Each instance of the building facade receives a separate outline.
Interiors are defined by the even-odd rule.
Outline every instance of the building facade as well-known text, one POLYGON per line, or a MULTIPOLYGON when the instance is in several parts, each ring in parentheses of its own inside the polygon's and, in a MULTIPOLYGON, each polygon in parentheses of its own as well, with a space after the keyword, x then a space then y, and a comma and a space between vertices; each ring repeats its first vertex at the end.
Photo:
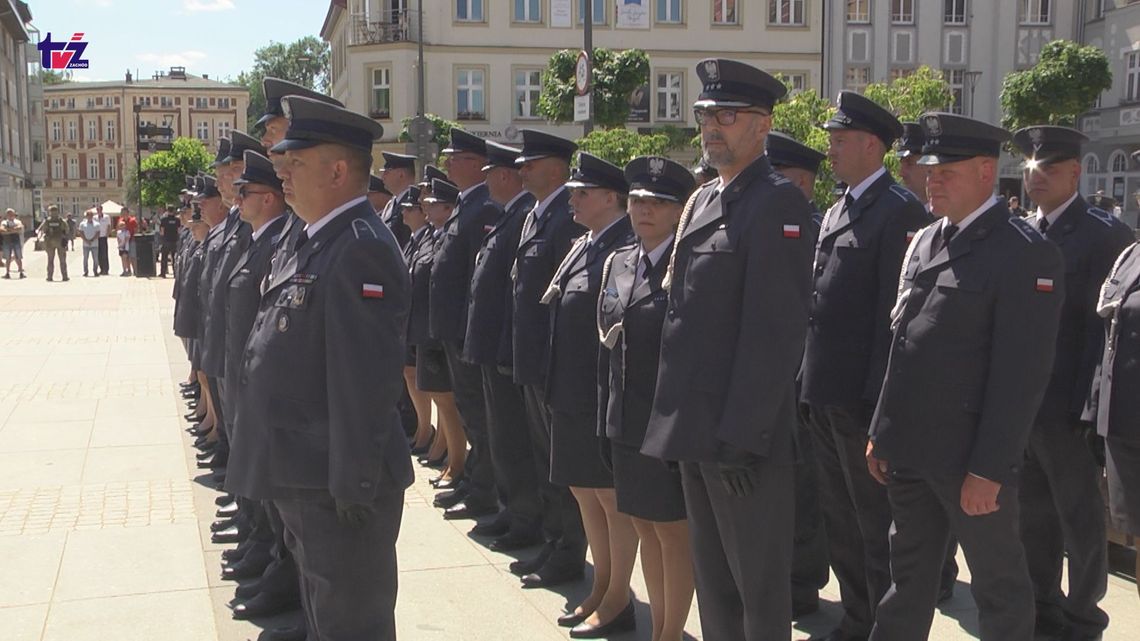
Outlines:
POLYGON ((1140 149, 1140 3, 1123 0, 1089 0, 1085 9, 1082 42, 1103 49, 1108 58, 1113 78, 1113 86, 1102 95, 1096 108, 1081 119, 1080 128, 1090 137, 1082 161, 1082 189, 1085 194, 1103 193, 1114 198, 1121 210, 1121 218, 1136 228, 1140 214, 1135 193, 1140 189, 1140 164, 1131 159, 1131 153, 1140 149))
POLYGON ((244 127, 249 99, 246 88, 186 73, 184 69, 176 67, 167 72, 160 72, 148 79, 136 79, 128 72, 122 81, 61 83, 44 87, 42 105, 45 113, 47 179, 43 193, 43 206, 55 204, 64 212, 78 215, 97 204, 110 200, 136 208, 137 193, 127 193, 129 169, 136 164, 136 150, 145 158, 151 151, 147 148, 139 149, 135 126, 147 124, 172 127, 175 137, 191 137, 201 140, 211 152, 216 149, 218 138, 229 134, 232 129, 244 127))
MULTIPOLYGON (((593 46, 618 49, 639 48, 647 52, 651 68, 644 86, 632 96, 630 127, 649 128, 668 125, 684 128, 695 127, 690 107, 701 89, 694 64, 705 57, 730 57, 788 76, 797 88, 820 88, 822 5, 810 0, 592 0, 593 46)), ((538 115, 537 103, 541 88, 541 74, 555 50, 583 48, 582 19, 588 0, 424 0, 425 111, 459 122, 466 129, 499 142, 519 143, 519 127, 535 127, 572 138, 581 135, 581 125, 551 125, 538 115)), ((331 44, 331 94, 352 110, 370 115, 385 126, 384 148, 397 148, 402 119, 417 114, 419 19, 415 3, 404 0, 332 0, 320 35, 331 44)))
POLYGON ((38 86, 38 60, 30 24, 32 17, 27 4, 19 0, 0 0, 0 213, 10 207, 23 216, 32 214, 35 179, 33 132, 42 125, 42 113, 32 105, 29 94, 31 84, 38 86))

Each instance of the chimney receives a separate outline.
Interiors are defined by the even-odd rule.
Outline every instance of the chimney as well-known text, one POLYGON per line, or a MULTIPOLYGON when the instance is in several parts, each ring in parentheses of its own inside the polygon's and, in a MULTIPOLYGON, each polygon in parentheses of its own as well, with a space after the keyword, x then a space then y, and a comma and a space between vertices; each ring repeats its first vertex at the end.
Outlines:
POLYGON ((202 78, 205 80, 208 80, 209 78, 208 74, 204 74, 206 73, 202 74, 202 78))

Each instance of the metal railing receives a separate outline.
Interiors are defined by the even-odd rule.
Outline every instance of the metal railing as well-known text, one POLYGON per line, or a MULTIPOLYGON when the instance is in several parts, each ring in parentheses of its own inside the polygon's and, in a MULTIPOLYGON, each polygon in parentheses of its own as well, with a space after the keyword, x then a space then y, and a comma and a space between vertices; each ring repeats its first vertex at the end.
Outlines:
POLYGON ((418 11, 402 9, 398 10, 381 11, 377 14, 361 15, 352 15, 350 23, 350 45, 382 44, 397 42, 415 42, 418 38, 418 11))

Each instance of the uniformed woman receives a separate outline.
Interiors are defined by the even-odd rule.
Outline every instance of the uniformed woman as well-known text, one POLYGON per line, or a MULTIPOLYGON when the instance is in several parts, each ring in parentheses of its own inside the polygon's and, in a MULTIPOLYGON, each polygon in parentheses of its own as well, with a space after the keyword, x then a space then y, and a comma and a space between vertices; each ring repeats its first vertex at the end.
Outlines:
MULTIPOLYGON (((1097 311, 1106 321, 1107 333, 1101 366, 1093 383, 1091 407, 1085 418, 1095 419, 1097 432, 1104 440, 1111 521, 1116 528, 1134 536, 1140 536, 1140 394, 1140 369, 1136 365, 1140 355, 1140 244, 1134 243, 1121 253, 1101 290, 1097 311)), ((1136 571, 1140 571, 1139 557, 1136 571)))
POLYGON ((628 212, 638 243, 613 253, 606 265, 598 309, 598 330, 602 341, 601 358, 608 360, 609 379, 600 385, 601 430, 610 441, 617 510, 630 516, 641 544, 641 563, 649 599, 653 629, 652 641, 681 641, 694 592, 687 520, 679 472, 669 469, 663 461, 640 453, 655 393, 662 327, 669 299, 662 284, 683 207, 696 182, 685 166, 659 156, 638 157, 625 166, 625 176, 630 185, 628 212))
POLYGON ((551 410, 551 483, 568 487, 577 501, 594 566, 593 591, 578 606, 559 619, 560 626, 575 626, 571 631, 572 638, 599 638, 635 627, 629 585, 637 550, 637 536, 629 517, 617 511, 612 475, 602 457, 602 446, 609 447, 597 434, 599 364, 596 313, 604 261, 614 250, 633 241, 626 209, 627 186, 622 169, 585 152, 580 154, 580 166, 568 183, 574 220, 590 231, 575 243, 557 270, 542 301, 551 307, 551 345, 547 381, 547 402, 551 410))
MULTIPOLYGON (((418 456, 426 454, 430 448, 435 431, 431 424, 431 400, 429 395, 416 387, 416 361, 415 346, 408 342, 406 355, 404 373, 405 385, 417 415, 417 427, 411 443, 411 454, 418 456)), ((413 185, 408 188, 394 205, 398 210, 403 222, 411 231, 408 243, 404 245, 402 252, 405 262, 410 268, 420 245, 431 240, 431 227, 427 223, 426 216, 419 202, 421 192, 419 187, 413 185)))
POLYGON ((458 482, 464 468, 466 444, 451 385, 449 373, 441 344, 428 336, 428 327, 430 274, 442 226, 449 216, 452 207, 446 201, 455 188, 448 183, 436 180, 432 188, 440 193, 434 196, 432 190, 421 191, 420 203, 430 227, 412 258, 411 266, 412 290, 412 302, 409 317, 408 342, 416 348, 416 387, 427 394, 437 407, 442 438, 435 438, 423 461, 430 466, 441 466, 446 459, 446 467, 436 481, 458 482))

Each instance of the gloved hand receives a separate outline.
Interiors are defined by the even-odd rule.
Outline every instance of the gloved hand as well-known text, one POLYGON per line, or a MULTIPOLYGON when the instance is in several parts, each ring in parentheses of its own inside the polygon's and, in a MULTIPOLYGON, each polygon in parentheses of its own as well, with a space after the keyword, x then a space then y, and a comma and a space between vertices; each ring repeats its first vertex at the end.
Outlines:
POLYGON ((338 521, 343 525, 353 528, 358 528, 364 525, 374 512, 374 508, 370 505, 350 502, 337 499, 335 502, 338 521))
POLYGON ((1082 435, 1089 450, 1097 464, 1102 467, 1106 467, 1105 439, 1097 433, 1095 425, 1087 424, 1082 424, 1082 435))
POLYGON ((756 478, 756 467, 760 460, 758 456, 741 448, 722 442, 718 450, 717 456, 721 479, 727 493, 738 498, 743 498, 752 494, 755 490, 756 478))

